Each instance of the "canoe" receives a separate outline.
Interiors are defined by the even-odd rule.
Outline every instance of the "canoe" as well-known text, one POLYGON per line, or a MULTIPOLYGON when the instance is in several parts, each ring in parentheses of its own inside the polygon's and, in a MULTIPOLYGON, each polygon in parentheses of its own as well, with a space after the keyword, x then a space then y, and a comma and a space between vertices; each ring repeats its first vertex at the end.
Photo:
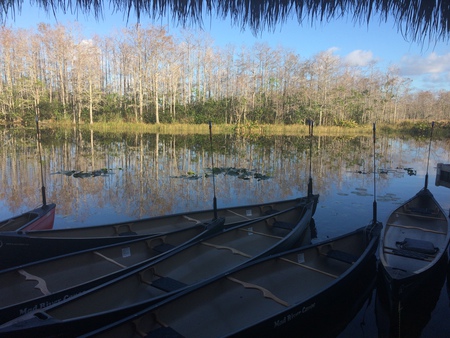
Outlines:
MULTIPOLYGON (((160 234, 188 228, 207 222, 214 218, 214 209, 201 211, 175 214, 149 218, 128 222, 77 228, 45 230, 39 231, 0 232, 0 270, 32 262, 87 249, 124 242, 141 237, 146 237, 150 235, 160 234)), ((301 203, 305 204, 312 200, 314 202, 313 206, 315 210, 318 200, 318 195, 311 195, 306 197, 288 200, 228 208, 217 209, 217 218, 225 218, 225 227, 230 227, 262 217, 271 212, 281 211, 301 203)))
POLYGON ((427 188, 423 188, 413 197, 392 212, 387 221, 381 241, 380 263, 382 274, 393 297, 405 298, 432 273, 437 263, 446 257, 449 240, 449 227, 448 218, 432 194, 427 188))
POLYGON ((31 311, 42 308, 68 298, 109 281, 122 275, 168 253, 184 245, 198 241, 207 236, 223 230, 224 218, 218 219, 192 227, 157 236, 153 236, 112 245, 82 251, 32 263, 0 272, 0 324, 31 311))
POLYGON ((146 309, 87 334, 90 337, 135 337, 139 336, 160 337, 223 337, 227 336, 248 337, 265 337, 310 336, 305 332, 316 332, 322 328, 323 321, 334 315, 332 310, 337 302, 346 301, 345 296, 356 282, 365 276, 367 267, 374 264, 376 250, 378 246, 381 224, 377 223, 330 240, 276 255, 251 263, 196 287, 176 295, 146 309))
POLYGON ((0 232, 32 231, 52 229, 54 223, 55 213, 55 209, 56 205, 52 203, 53 204, 46 204, 42 206, 29 211, 17 216, 12 217, 6 220, 0 221, 0 232))
MULTIPOLYGON (((375 305, 376 322, 378 330, 378 337, 425 337, 431 335, 422 333, 425 327, 431 328, 435 325, 429 323, 432 318, 432 314, 436 308, 440 297, 444 287, 448 271, 448 259, 446 257, 438 263, 435 270, 421 286, 422 292, 415 292, 414 296, 401 300, 392 297, 390 292, 386 289, 386 284, 381 275, 379 279, 376 292, 375 305)), ((438 332, 444 332, 440 328, 438 332)), ((436 330, 432 330, 428 332, 436 332, 436 330)))
POLYGON ((150 264, 130 272, 114 280, 89 290, 84 293, 38 311, 33 311, 0 326, 0 335, 15 336, 50 336, 55 334, 71 336, 84 333, 141 310, 168 297, 260 257, 286 250, 299 243, 311 220, 313 201, 305 205, 303 204, 258 220, 234 227, 168 254, 150 264))

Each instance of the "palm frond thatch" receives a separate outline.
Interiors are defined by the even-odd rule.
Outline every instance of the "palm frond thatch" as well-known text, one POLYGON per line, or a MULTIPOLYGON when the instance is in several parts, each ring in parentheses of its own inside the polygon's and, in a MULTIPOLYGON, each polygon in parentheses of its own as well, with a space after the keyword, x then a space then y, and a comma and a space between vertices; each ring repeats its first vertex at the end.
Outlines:
MULTIPOLYGON (((361 24, 368 23, 375 15, 385 21, 389 18, 393 18, 398 31, 406 38, 413 41, 422 42, 427 39, 431 41, 448 40, 450 31, 450 0, 444 0, 108 0, 29 0, 33 6, 41 7, 50 14, 57 9, 67 12, 80 11, 87 14, 92 14, 101 19, 103 8, 110 8, 118 12, 122 12, 127 18, 133 10, 138 18, 147 15, 153 19, 165 16, 171 16, 174 21, 184 26, 192 24, 202 25, 204 15, 214 15, 220 18, 231 18, 233 24, 239 25, 243 29, 248 28, 257 33, 267 29, 273 29, 290 18, 296 18, 301 25, 307 18, 311 22, 319 21, 323 22, 343 16, 349 16, 357 23, 361 24)), ((23 0, 0 0, 0 20, 5 21, 8 16, 13 18, 20 11, 23 0)))

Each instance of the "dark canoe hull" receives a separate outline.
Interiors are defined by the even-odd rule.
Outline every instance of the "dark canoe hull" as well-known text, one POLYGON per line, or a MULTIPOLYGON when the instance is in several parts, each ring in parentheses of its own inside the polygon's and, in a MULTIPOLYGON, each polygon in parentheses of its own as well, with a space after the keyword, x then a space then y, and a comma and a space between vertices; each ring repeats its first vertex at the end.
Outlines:
POLYGON ((395 210, 389 217, 382 237, 380 254, 381 272, 391 296, 400 300, 409 296, 434 272, 435 268, 442 260, 446 259, 449 240, 448 218, 438 203, 427 189, 422 189, 419 193, 395 210))
POLYGON ((179 292, 186 290, 253 260, 286 249, 298 241, 306 231, 312 216, 312 201, 308 204, 295 207, 285 211, 226 230, 219 234, 207 237, 197 243, 184 247, 114 280, 89 290, 83 294, 36 312, 32 312, 0 326, 0 334, 23 336, 29 334, 45 336, 57 334, 80 334, 132 314, 179 292), (290 219, 293 225, 291 229, 285 229, 290 219), (280 231, 279 226, 284 226, 280 231))
POLYGON ((446 257, 436 265, 433 273, 428 275, 421 287, 423 291, 414 293, 413 297, 408 297, 402 300, 392 297, 392 293, 388 289, 383 277, 380 273, 378 280, 376 294, 375 313, 379 337, 420 337, 424 328, 428 325, 431 318, 432 313, 436 307, 448 273, 448 258, 446 257))
POLYGON ((34 209, 25 213, 0 222, 0 232, 9 231, 26 231, 47 230, 52 229, 54 223, 55 213, 56 204, 50 204, 34 209))
POLYGON ((359 292, 370 292, 367 288, 368 284, 373 285, 375 274, 375 254, 379 241, 380 223, 369 236, 366 227, 331 240, 276 255, 251 263, 163 301, 151 307, 95 331, 89 332, 86 336, 108 337, 112 336, 129 337, 138 334, 152 336, 171 334, 175 337, 218 337, 233 336, 240 337, 325 336, 324 330, 337 334, 343 327, 327 327, 327 321, 336 317, 336 304, 344 303, 351 308, 360 306, 359 292), (356 300, 359 304, 348 304, 348 300, 356 300))
POLYGON ((160 236, 153 236, 118 244, 101 247, 32 263, 0 272, 0 291, 3 295, 0 299, 0 323, 6 322, 31 311, 43 308, 69 298, 119 277, 150 262, 182 247, 196 242, 209 235, 222 231, 224 220, 218 219, 206 224, 197 226, 184 230, 180 230, 160 236))
MULTIPOLYGON (((0 270, 32 262, 101 246, 116 244, 152 235, 165 233, 188 228, 201 223, 207 222, 213 218, 214 214, 213 210, 207 210, 156 217, 130 222, 81 228, 61 229, 45 231, 19 232, 0 232, 0 270)), ((298 204, 306 204, 313 200, 313 211, 318 203, 318 194, 313 196, 283 201, 230 208, 218 209, 218 217, 225 217, 225 227, 230 227, 262 217, 272 212, 280 211, 298 204)))

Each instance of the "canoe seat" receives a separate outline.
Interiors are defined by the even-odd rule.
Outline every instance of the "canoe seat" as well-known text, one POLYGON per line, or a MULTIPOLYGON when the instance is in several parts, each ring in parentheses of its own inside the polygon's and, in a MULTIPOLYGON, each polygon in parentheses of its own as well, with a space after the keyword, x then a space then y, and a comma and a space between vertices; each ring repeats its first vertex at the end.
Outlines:
POLYGON ((278 221, 275 217, 271 218, 266 219, 266 223, 271 229, 276 230, 274 229, 286 230, 290 231, 295 228, 295 225, 291 223, 282 221, 278 221))
POLYGON ((159 253, 164 253, 174 248, 175 246, 172 245, 167 243, 163 243, 151 248, 155 251, 159 253))
POLYGON ((400 242, 396 242, 397 247, 403 250, 405 250, 424 254, 429 255, 434 255, 440 250, 434 246, 433 243, 428 241, 408 238, 405 238, 404 240, 400 242))
POLYGON ((115 232, 117 235, 118 236, 135 236, 138 234, 132 230, 132 223, 124 223, 122 224, 118 224, 114 226, 115 232))
POLYGON ((437 208, 432 208, 432 209, 425 207, 418 207, 408 206, 409 205, 405 206, 405 209, 410 212, 422 214, 427 215, 436 215, 439 213, 439 209, 437 208))
POLYGON ((404 207, 405 212, 410 213, 427 216, 438 216, 439 214, 439 208, 435 207, 437 206, 430 207, 432 208, 424 207, 419 207, 414 205, 406 204, 404 207))
POLYGON ((172 328, 170 327, 160 327, 156 329, 149 332, 148 331, 148 335, 149 337, 160 338, 180 338, 185 337, 179 333, 172 328))
POLYGON ((291 230, 295 228, 295 224, 287 222, 279 221, 275 221, 272 226, 275 228, 289 230, 291 230))
POLYGON ((329 258, 330 258, 343 262, 350 264, 351 264, 355 263, 358 259, 359 257, 350 253, 338 250, 333 249, 328 251, 325 255, 329 258))
POLYGON ((427 261, 431 261, 432 260, 429 255, 423 253, 411 251, 410 250, 394 249, 389 249, 392 251, 385 251, 385 253, 409 258, 414 259, 427 261))
POLYGON ((118 236, 136 236, 137 234, 136 232, 130 231, 126 231, 128 232, 123 232, 118 234, 118 236))
POLYGON ((169 292, 177 290, 187 286, 187 284, 178 281, 169 277, 162 277, 155 280, 151 283, 152 286, 164 291, 169 292))

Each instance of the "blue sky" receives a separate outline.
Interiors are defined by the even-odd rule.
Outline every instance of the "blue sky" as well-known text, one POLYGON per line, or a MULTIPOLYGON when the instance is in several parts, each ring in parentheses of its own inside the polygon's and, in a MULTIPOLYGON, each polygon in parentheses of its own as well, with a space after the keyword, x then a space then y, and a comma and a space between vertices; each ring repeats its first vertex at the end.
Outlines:
MULTIPOLYGON (((238 27, 233 27, 231 21, 205 17, 203 29, 212 37, 215 45, 224 46, 228 44, 252 46, 256 42, 268 44, 273 47, 281 46, 291 49, 305 59, 310 58, 319 52, 330 51, 349 62, 364 66, 372 61, 376 61, 379 68, 384 70, 391 66, 398 67, 400 75, 412 79, 412 87, 421 90, 450 90, 450 48, 447 42, 428 43, 408 42, 397 30, 392 21, 387 23, 374 19, 368 24, 355 25, 351 20, 337 19, 327 23, 318 22, 312 25, 308 21, 300 25, 295 18, 270 31, 264 31, 256 36, 248 29, 243 31, 238 27)), ((94 34, 107 35, 123 27, 132 25, 137 22, 132 12, 128 22, 122 13, 111 14, 106 9, 102 18, 97 20, 92 16, 87 16, 83 14, 74 15, 57 13, 58 22, 62 24, 78 21, 81 25, 86 38, 91 38, 94 34)), ((4 25, 14 28, 34 28, 41 22, 53 24, 57 21, 53 14, 48 14, 41 10, 24 3, 20 14, 17 13, 14 19, 8 18, 4 25)), ((178 35, 178 25, 166 18, 156 21, 146 19, 144 15, 140 20, 141 25, 153 24, 166 26, 171 34, 178 35)))

